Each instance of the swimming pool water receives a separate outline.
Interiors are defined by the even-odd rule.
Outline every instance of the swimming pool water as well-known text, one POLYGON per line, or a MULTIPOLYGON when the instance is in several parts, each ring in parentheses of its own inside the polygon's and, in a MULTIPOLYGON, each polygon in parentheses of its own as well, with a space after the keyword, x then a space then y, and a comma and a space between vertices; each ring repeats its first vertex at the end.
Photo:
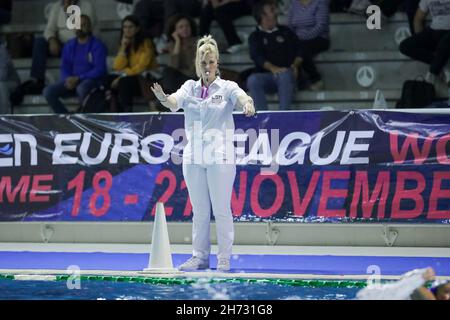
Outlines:
POLYGON ((201 280, 189 285, 160 285, 140 283, 124 283, 108 281, 80 281, 80 289, 68 289, 66 281, 22 281, 2 279, 0 283, 0 300, 122 300, 210 300, 214 299, 223 300, 343 300, 354 299, 359 288, 310 287, 292 286, 262 283, 209 283, 201 280))

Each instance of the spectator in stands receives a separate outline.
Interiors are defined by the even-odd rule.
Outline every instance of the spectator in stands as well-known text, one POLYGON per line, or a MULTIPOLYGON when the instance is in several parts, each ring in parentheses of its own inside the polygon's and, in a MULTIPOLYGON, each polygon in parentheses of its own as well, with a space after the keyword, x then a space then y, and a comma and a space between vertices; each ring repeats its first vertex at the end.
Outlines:
POLYGON ((253 5, 258 1, 246 0, 208 0, 202 9, 200 17, 200 35, 205 35, 210 34, 210 26, 213 20, 216 20, 223 32, 225 36, 228 46, 227 53, 235 53, 244 50, 246 46, 241 40, 233 24, 233 20, 243 16, 251 15, 253 5))
POLYGON ((291 8, 288 15, 288 26, 299 37, 303 61, 302 67, 308 75, 310 82, 309 89, 315 91, 323 89, 323 82, 320 74, 317 69, 313 59, 318 53, 328 50, 330 46, 329 33, 329 24, 330 20, 329 11, 329 0, 292 0, 291 4, 291 8))
POLYGON ((95 12, 92 4, 90 0, 59 0, 54 3, 51 9, 47 24, 44 33, 44 37, 35 39, 32 56, 32 65, 30 74, 31 80, 24 83, 22 88, 25 94, 40 94, 45 86, 45 81, 46 63, 48 55, 55 57, 60 57, 62 46, 70 40, 74 38, 74 34, 73 30, 69 30, 66 25, 67 21, 67 15, 66 10, 70 5, 79 5, 82 14, 89 16, 92 25, 95 29, 96 19, 95 12))
POLYGON ((202 6, 202 0, 164 0, 164 20, 168 26, 170 18, 177 14, 183 14, 192 17, 198 17, 200 14, 202 6))
MULTIPOLYGON (((194 17, 198 17, 200 14, 202 6, 202 0, 164 0, 164 16, 165 30, 169 29, 170 18, 178 14, 183 14, 187 16, 194 17)), ((169 49, 169 44, 171 36, 164 33, 159 39, 155 39, 155 44, 158 53, 168 53, 170 48, 169 49)))
POLYGON ((162 86, 169 92, 174 92, 185 82, 190 79, 195 79, 196 75, 195 64, 194 64, 196 52, 197 32, 197 27, 195 22, 190 16, 183 14, 177 14, 169 19, 169 25, 167 35, 170 39, 169 46, 169 57, 168 65, 164 70, 162 79, 160 81, 162 86))
POLYGON ((76 38, 68 41, 63 48, 61 70, 61 80, 57 83, 46 87, 43 94, 55 113, 69 113, 60 99, 63 98, 77 95, 81 103, 90 91, 101 84, 101 80, 106 75, 107 69, 106 65, 107 53, 106 46, 92 34, 92 27, 90 19, 88 15, 81 15, 81 29, 76 30, 76 38))
POLYGON ((377 5, 380 7, 381 11, 386 17, 390 17, 396 13, 401 6, 403 6, 405 11, 407 15, 411 33, 414 34, 414 17, 418 7, 420 0, 370 0, 371 4, 377 5))
POLYGON ((9 23, 11 20, 12 0, 2 0, 0 3, 0 25, 9 23))
POLYGON ((9 55, 5 44, 0 41, 0 114, 8 114, 12 113, 11 110, 10 95, 13 90, 18 86, 20 82, 19 77, 15 69, 11 59, 9 55))
POLYGON ((414 19, 420 0, 353 0, 348 10, 350 12, 360 14, 364 16, 367 16, 366 9, 371 5, 377 5, 386 19, 394 15, 398 10, 402 6, 407 15, 411 34, 415 34, 414 27, 414 19))
POLYGON ((277 25, 277 10, 272 1, 266 0, 257 4, 254 9, 254 16, 258 23, 258 28, 249 36, 249 47, 251 59, 255 62, 256 68, 256 73, 251 74, 247 80, 247 86, 258 110, 267 110, 266 93, 274 93, 278 91, 280 107, 281 110, 285 110, 290 109, 293 97, 298 69, 302 63, 302 59, 300 53, 300 45, 298 37, 288 27, 277 25))
POLYGON ((117 55, 114 60, 113 67, 115 74, 110 77, 111 87, 113 94, 118 96, 118 101, 117 110, 111 111, 127 112, 131 112, 133 107, 133 96, 140 96, 145 93, 141 88, 144 86, 143 83, 147 82, 143 74, 150 70, 157 68, 156 54, 151 40, 145 38, 143 30, 137 17, 131 15, 126 17, 122 21, 122 28, 120 38, 120 46, 117 55))
POLYGON ((450 84, 450 68, 448 63, 450 56, 450 0, 421 0, 415 16, 414 25, 416 34, 406 39, 400 43, 400 51, 405 55, 429 65, 429 70, 426 76, 426 80, 434 85, 441 83, 450 84), (425 21, 428 14, 431 14, 431 25, 425 28, 425 21))
POLYGON ((142 31, 145 37, 152 39, 160 37, 163 33, 164 29, 164 5, 163 0, 140 0, 135 6, 134 10, 133 15, 138 18, 139 22, 142 27, 142 31))

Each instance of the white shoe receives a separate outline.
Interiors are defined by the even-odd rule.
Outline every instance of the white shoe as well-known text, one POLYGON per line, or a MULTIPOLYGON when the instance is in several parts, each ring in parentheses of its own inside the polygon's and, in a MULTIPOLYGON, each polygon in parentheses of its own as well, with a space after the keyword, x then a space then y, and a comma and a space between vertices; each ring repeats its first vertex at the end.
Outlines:
POLYGON ((432 74, 431 72, 427 72, 426 76, 425 77, 425 81, 433 85, 437 84, 436 83, 437 78, 436 75, 432 74))
POLYGON ((445 66, 443 70, 445 81, 448 86, 450 86, 450 61, 449 61, 446 66, 445 66))
POLYGON ((314 91, 319 91, 323 89, 324 85, 323 81, 322 80, 318 80, 320 81, 317 81, 309 86, 309 90, 314 91))
POLYGON ((220 259, 219 260, 217 266, 217 271, 223 272, 227 272, 230 271, 230 260, 228 259, 222 258, 220 259))
POLYGON ((244 44, 237 44, 232 46, 231 46, 225 51, 228 53, 232 54, 242 51, 246 49, 246 45, 244 44))
POLYGON ((438 98, 447 98, 448 96, 448 89, 449 91, 448 83, 446 79, 446 76, 443 71, 440 76, 436 78, 434 85, 437 99, 438 98))
POLYGON ((209 260, 203 259, 194 256, 192 257, 184 263, 177 268, 180 270, 195 270, 208 269, 209 267, 209 260))

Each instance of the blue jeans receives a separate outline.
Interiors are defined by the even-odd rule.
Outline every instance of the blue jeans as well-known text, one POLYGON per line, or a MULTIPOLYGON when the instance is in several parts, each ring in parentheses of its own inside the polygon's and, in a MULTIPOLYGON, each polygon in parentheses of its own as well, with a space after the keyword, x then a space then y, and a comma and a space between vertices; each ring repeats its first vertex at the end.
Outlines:
POLYGON ((254 102, 256 110, 267 110, 266 92, 272 94, 278 92, 279 100, 279 110, 289 110, 292 103, 295 85, 295 78, 292 70, 288 69, 287 71, 275 75, 270 72, 251 74, 247 80, 247 87, 254 102))
POLYGON ((78 96, 81 103, 88 93, 94 88, 100 84, 97 80, 88 79, 83 81, 73 90, 68 90, 64 85, 64 81, 59 82, 55 84, 47 86, 44 90, 43 94, 49 104, 55 113, 68 113, 68 111, 65 107, 59 98, 66 98, 74 96, 78 96))

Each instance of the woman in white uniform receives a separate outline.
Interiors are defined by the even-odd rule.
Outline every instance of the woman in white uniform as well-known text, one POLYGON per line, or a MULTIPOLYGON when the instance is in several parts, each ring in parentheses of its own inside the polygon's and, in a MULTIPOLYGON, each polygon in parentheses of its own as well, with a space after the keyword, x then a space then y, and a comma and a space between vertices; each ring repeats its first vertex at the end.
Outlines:
POLYGON ((233 219, 231 209, 231 198, 236 171, 232 135, 234 131, 233 111, 235 106, 241 107, 245 115, 252 116, 255 112, 253 100, 234 82, 221 79, 218 67, 219 55, 216 41, 210 36, 205 36, 198 41, 195 61, 196 71, 199 80, 187 80, 174 94, 166 95, 159 84, 154 83, 152 90, 162 105, 174 112, 181 108, 185 111, 185 129, 188 142, 183 152, 183 172, 193 209, 193 228, 192 232, 193 254, 191 258, 180 266, 179 270, 209 269, 210 241, 210 221, 211 207, 215 218, 218 247, 217 271, 230 271, 230 259, 234 237, 233 219))

